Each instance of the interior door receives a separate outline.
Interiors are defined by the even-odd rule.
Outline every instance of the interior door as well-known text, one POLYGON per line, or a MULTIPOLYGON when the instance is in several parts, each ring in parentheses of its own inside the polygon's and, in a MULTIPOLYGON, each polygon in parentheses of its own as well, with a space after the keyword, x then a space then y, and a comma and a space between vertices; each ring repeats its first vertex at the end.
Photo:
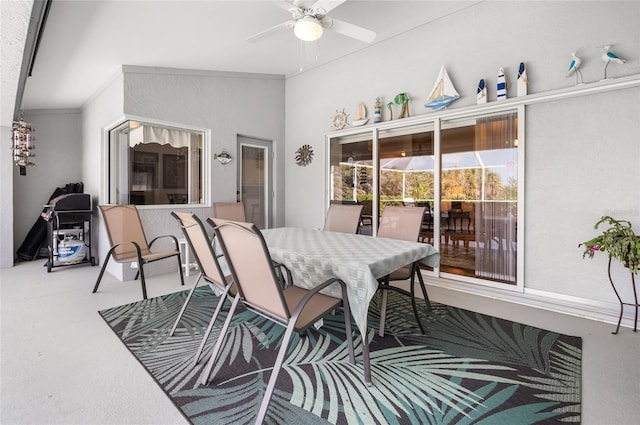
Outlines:
POLYGON ((239 196, 244 204, 247 221, 254 223, 261 229, 270 228, 272 224, 272 196, 273 192, 271 183, 272 169, 272 141, 238 135, 238 155, 239 159, 238 180, 239 196))

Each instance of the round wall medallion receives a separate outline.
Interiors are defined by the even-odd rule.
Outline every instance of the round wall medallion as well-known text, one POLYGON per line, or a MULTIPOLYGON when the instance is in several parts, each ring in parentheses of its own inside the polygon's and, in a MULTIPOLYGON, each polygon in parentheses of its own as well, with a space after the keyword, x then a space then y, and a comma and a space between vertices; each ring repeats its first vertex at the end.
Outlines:
POLYGON ((339 130, 344 128, 347 124, 347 119, 348 115, 346 114, 344 110, 340 111, 336 111, 336 114, 333 116, 332 121, 332 126, 335 130, 339 130))
POLYGON ((295 158, 296 162, 299 166, 305 166, 311 163, 313 156, 313 148, 309 145, 305 144, 299 148, 296 152, 295 158))

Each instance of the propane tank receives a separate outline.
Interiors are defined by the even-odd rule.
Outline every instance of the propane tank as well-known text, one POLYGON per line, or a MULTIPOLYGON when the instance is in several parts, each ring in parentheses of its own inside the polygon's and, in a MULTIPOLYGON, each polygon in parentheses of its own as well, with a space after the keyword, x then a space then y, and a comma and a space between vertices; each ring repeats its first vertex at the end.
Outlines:
POLYGON ((60 263, 71 264, 80 262, 84 260, 86 256, 86 246, 84 242, 72 236, 65 236, 65 239, 58 244, 58 253, 57 258, 60 263))

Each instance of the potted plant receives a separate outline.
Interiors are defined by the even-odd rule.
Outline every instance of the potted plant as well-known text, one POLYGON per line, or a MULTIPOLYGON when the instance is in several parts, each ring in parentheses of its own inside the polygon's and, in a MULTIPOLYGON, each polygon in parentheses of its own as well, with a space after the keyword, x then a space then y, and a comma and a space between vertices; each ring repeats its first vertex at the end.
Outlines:
POLYGON ((609 254, 608 273, 609 280, 618 299, 620 304, 620 313, 616 329, 612 334, 617 334, 619 330, 623 314, 624 305, 635 306, 635 318, 633 331, 637 331, 638 309, 640 305, 635 283, 635 276, 640 268, 640 236, 636 235, 633 230, 630 222, 625 220, 617 220, 609 216, 604 216, 593 226, 597 230, 599 226, 606 223, 610 226, 596 237, 579 245, 579 247, 584 246, 583 258, 587 257, 593 258, 596 251, 604 251, 609 254), (611 271, 611 265, 612 259, 615 259, 630 271, 633 290, 634 302, 624 302, 613 281, 611 271))
POLYGON ((610 257, 617 260, 623 265, 630 270, 631 274, 636 274, 640 268, 640 236, 636 235, 633 230, 630 222, 625 220, 617 220, 609 216, 604 216, 593 226, 597 230, 602 224, 606 223, 610 226, 596 237, 588 241, 581 243, 579 247, 584 246, 583 258, 593 258, 595 253, 599 251, 604 251, 608 253, 610 257))

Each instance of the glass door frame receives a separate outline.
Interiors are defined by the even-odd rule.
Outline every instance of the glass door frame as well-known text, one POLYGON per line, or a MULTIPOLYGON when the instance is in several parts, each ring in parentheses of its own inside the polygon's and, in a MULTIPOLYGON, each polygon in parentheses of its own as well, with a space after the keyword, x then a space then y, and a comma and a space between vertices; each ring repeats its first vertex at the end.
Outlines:
MULTIPOLYGON (((264 139, 255 138, 250 136, 237 135, 237 153, 238 163, 237 186, 239 200, 244 200, 243 168, 244 164, 243 157, 243 147, 247 147, 264 150, 264 162, 265 160, 263 175, 264 185, 263 192, 264 205, 262 206, 264 214, 263 218, 265 229, 271 228, 273 224, 272 204, 273 195, 272 180, 273 158, 272 141, 264 139)), ((244 203, 245 212, 248 220, 251 220, 247 210, 249 206, 247 203, 244 203)))
MULTIPOLYGON (((366 138, 372 140, 372 161, 374 166, 373 179, 373 205, 379 205, 380 199, 379 176, 380 169, 379 146, 380 132, 384 130, 428 124, 432 124, 434 131, 434 170, 434 202, 433 214, 436 218, 441 216, 441 169, 442 165, 441 150, 441 125, 443 121, 455 119, 467 118, 472 119, 477 117, 510 112, 515 112, 517 116, 518 128, 517 132, 518 148, 517 154, 518 160, 518 175, 517 204, 518 224, 516 232, 517 243, 516 266, 516 279, 515 284, 509 284, 472 277, 443 272, 437 267, 433 271, 422 270, 423 275, 450 280, 465 286, 470 285, 475 287, 479 285, 517 292, 524 292, 525 202, 525 104, 513 105, 506 105, 494 105, 478 110, 472 107, 460 110, 436 112, 432 115, 379 123, 375 127, 351 128, 330 133, 325 135, 325 186, 324 204, 325 210, 329 207, 331 194, 333 185, 331 173, 331 145, 334 140, 344 138, 346 144, 349 139, 359 139, 366 138)), ((372 208, 372 223, 378 223, 379 217, 379 208, 372 208)), ((440 231, 440 220, 434 220, 433 235, 438 235, 440 231)), ((440 238, 434 237, 434 247, 440 251, 440 238)), ((372 235, 376 236, 376 226, 372 226, 372 235)))

